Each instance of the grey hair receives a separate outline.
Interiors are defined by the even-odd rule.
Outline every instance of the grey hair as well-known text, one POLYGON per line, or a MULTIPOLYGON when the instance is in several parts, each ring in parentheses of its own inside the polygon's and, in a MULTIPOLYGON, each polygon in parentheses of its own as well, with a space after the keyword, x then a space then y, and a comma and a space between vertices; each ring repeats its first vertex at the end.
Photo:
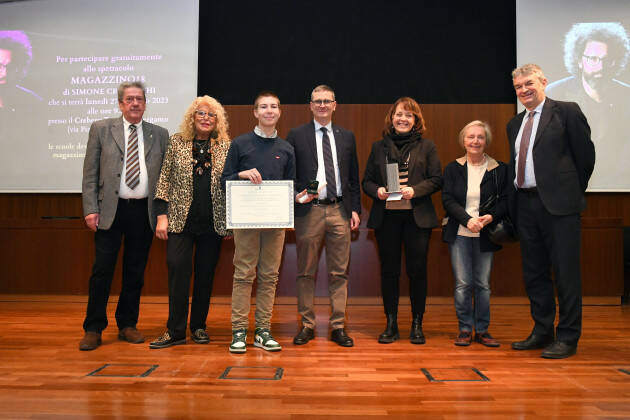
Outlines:
POLYGON ((142 90, 145 100, 146 102, 146 88, 144 84, 142 82, 138 81, 128 81, 121 83, 118 88, 118 102, 122 104, 125 89, 134 87, 142 90))

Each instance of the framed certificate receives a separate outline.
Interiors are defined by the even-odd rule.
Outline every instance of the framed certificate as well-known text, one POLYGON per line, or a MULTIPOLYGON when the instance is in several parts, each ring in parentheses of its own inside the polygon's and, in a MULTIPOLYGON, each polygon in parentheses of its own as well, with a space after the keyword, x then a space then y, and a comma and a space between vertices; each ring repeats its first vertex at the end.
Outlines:
POLYGON ((228 229, 281 228, 294 228, 294 188, 292 180, 282 180, 264 181, 260 184, 254 184, 248 180, 226 181, 226 224, 228 229))

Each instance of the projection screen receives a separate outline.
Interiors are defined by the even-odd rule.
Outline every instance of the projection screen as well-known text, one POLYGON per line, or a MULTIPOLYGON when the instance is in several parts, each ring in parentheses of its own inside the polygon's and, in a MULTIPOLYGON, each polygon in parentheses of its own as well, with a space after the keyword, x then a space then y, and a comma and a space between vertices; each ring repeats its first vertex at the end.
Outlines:
POLYGON ((517 64, 535 63, 541 66, 549 83, 546 89, 547 96, 556 100, 577 102, 588 119, 596 152, 596 165, 587 191, 603 192, 630 191, 630 132, 627 127, 630 120, 630 73, 628 69, 630 21, 630 3, 626 0, 521 0, 517 0, 517 64))
POLYGON ((117 99, 117 87, 121 82, 139 80, 147 85, 147 105, 144 119, 167 128, 170 133, 175 132, 186 108, 197 94, 198 0, 136 0, 132 1, 112 0, 106 2, 91 0, 35 0, 0 4, 0 146, 0 192, 79 192, 81 188, 82 166, 90 124, 95 120, 120 116, 117 99))

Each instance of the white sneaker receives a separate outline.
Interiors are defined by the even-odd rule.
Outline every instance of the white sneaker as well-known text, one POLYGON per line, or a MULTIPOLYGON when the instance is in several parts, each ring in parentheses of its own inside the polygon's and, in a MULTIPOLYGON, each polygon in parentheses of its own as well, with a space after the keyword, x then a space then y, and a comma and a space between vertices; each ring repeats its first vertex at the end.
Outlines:
POLYGON ((242 329, 232 331, 232 337, 233 335, 232 341, 229 347, 229 351, 232 353, 246 353, 246 346, 247 330, 242 329))
POLYGON ((269 329, 257 328, 255 331, 255 335, 254 346, 259 347, 271 352, 280 351, 281 347, 279 343, 275 341, 270 332, 269 329))

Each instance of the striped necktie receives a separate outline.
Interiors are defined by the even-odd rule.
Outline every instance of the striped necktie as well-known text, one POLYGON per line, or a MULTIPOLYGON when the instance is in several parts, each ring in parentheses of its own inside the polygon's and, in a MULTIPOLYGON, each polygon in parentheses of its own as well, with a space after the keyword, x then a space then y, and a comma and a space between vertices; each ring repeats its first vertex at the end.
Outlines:
POLYGON ((129 127, 130 132, 127 147, 127 156, 126 163, 125 182, 130 189, 134 189, 139 184, 140 168, 138 152, 138 136, 135 124, 131 124, 129 127))
POLYGON ((337 198, 337 191, 335 173, 333 159, 332 150, 329 137, 327 133, 327 127, 322 127, 319 129, 323 132, 322 141, 322 147, 325 172, 327 194, 327 198, 333 200, 337 198))
POLYGON ((524 183, 525 175, 525 170, 528 151, 529 147, 530 139, 532 133, 534 118, 536 111, 531 111, 528 115, 528 119, 525 124, 521 138, 520 146, 519 151, 517 170, 517 187, 522 187, 524 183))

